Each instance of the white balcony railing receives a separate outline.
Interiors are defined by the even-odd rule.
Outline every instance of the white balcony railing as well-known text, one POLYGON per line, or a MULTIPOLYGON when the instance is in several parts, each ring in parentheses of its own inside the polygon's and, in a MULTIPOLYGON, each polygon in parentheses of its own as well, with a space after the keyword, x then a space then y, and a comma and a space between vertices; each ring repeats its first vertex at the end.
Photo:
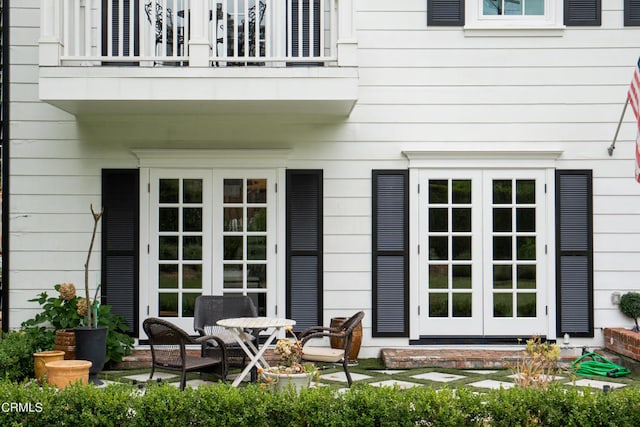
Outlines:
POLYGON ((321 65, 328 62, 337 62, 341 36, 348 45, 353 38, 353 0, 41 0, 42 18, 40 65, 78 65, 91 66, 124 64, 146 66, 161 65, 196 66, 257 65, 275 66, 290 63, 303 63, 309 65, 321 65))

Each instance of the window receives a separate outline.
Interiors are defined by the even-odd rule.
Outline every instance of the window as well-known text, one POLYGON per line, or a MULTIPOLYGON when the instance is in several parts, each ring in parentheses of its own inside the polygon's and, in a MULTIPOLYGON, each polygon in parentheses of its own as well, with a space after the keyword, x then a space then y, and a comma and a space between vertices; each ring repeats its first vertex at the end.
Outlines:
POLYGON ((535 16, 544 15, 544 0, 483 0, 483 6, 482 13, 486 16, 490 15, 511 16, 535 16))
POLYGON ((466 22, 465 29, 557 29, 562 28, 563 7, 564 2, 560 0, 467 0, 465 6, 466 22))
MULTIPOLYGON (((601 26, 601 0, 465 0, 427 0, 427 26, 463 26, 467 29, 563 29, 563 24, 567 26, 601 26)), ((639 25, 640 19, 640 0, 625 0, 625 25, 639 25)))

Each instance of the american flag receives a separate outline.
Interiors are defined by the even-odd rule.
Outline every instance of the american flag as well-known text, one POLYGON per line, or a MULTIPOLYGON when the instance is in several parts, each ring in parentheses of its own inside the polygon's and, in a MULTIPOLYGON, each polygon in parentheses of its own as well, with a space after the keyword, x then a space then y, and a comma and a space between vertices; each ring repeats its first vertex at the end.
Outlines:
POLYGON ((640 183, 640 57, 635 69, 628 93, 628 101, 631 106, 635 116, 638 129, 637 129, 635 149, 635 180, 640 183))

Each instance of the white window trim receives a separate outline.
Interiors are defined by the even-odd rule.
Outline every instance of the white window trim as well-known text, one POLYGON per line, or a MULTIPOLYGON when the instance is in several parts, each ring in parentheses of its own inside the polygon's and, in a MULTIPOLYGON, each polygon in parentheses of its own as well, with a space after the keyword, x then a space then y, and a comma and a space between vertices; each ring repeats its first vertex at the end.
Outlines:
POLYGON ((468 144, 459 145, 447 144, 440 146, 435 145, 430 149, 423 149, 415 150, 407 149, 402 151, 403 155, 409 160, 409 168, 442 168, 443 162, 450 168, 469 168, 473 169, 482 168, 553 168, 557 159, 563 155, 563 149, 553 146, 541 146, 533 148, 518 148, 506 149, 496 146, 480 150, 474 149, 468 144))
MULTIPOLYGON (((563 154, 564 150, 556 146, 548 145, 533 148, 515 147, 511 149, 501 149, 497 146, 489 147, 482 150, 473 149, 467 144, 447 144, 435 144, 432 149, 413 149, 409 147, 401 152, 408 159, 409 177, 409 184, 418 183, 420 179, 420 170, 424 168, 449 170, 458 168, 467 169, 487 169, 491 168, 510 169, 546 169, 547 194, 555 195, 554 169, 557 161, 563 154)), ((418 262, 409 262, 409 272, 411 280, 409 288, 409 299, 413 302, 410 308, 409 331, 410 339, 420 339, 420 329, 419 300, 417 277, 419 277, 418 262)), ((555 307, 556 301, 554 292, 549 291, 546 297, 547 302, 550 309, 547 318, 547 338, 555 339, 556 311, 550 307, 555 307)), ((547 276, 541 279, 551 283, 555 281, 555 245, 547 244, 547 276)), ((554 204, 548 199, 546 215, 547 221, 546 242, 553 242, 555 238, 552 234, 555 229, 554 204)), ((419 222, 417 211, 410 209, 409 224, 411 230, 418 230, 419 222)), ((417 248, 419 243, 417 233, 410 233, 409 248, 417 248)), ((416 206, 417 193, 410 191, 410 205, 416 206)), ((411 257, 415 256, 415 252, 411 252, 411 257)))
MULTIPOLYGON (((472 30, 562 30, 565 28, 563 21, 564 2, 561 0, 545 0, 545 14, 538 16, 506 15, 483 15, 483 11, 482 0, 467 0, 465 3, 465 35, 475 35, 472 30)), ((511 36, 513 32, 504 32, 503 36, 511 36)), ((518 34, 523 36, 528 34, 518 34)))

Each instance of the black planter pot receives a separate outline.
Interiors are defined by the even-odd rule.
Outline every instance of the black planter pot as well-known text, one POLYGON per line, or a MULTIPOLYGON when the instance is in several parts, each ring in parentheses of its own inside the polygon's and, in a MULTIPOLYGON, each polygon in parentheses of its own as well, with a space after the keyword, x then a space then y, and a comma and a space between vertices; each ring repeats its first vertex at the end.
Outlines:
POLYGON ((97 378, 97 374, 101 372, 105 363, 107 334, 108 330, 106 327, 91 328, 85 327, 74 327, 76 338, 76 359, 81 360, 87 360, 92 362, 92 366, 89 371, 89 381, 95 384, 103 384, 97 378))

